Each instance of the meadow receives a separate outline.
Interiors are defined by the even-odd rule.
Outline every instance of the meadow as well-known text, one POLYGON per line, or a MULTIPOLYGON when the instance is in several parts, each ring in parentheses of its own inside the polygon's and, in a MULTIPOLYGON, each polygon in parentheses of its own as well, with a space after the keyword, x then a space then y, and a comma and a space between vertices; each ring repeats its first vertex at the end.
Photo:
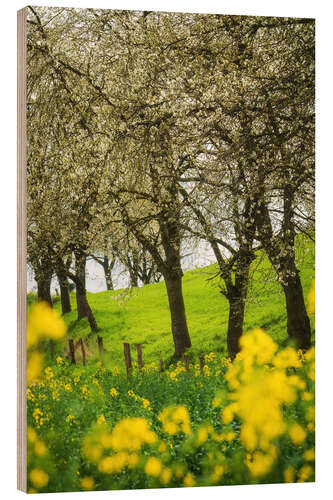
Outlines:
MULTIPOLYGON (((168 310, 164 282, 129 291, 121 290, 88 295, 98 321, 105 350, 103 357, 98 356, 96 337, 90 333, 86 320, 75 321, 74 296, 72 312, 60 318, 57 300, 53 310, 34 302, 34 297, 29 295, 28 336, 28 486, 30 492, 123 489, 314 481, 314 347, 304 355, 287 343, 283 297, 264 257, 253 265, 253 281, 245 321, 246 334, 242 336, 241 351, 233 363, 226 356, 226 339, 227 303, 219 292, 217 280, 208 280, 215 272, 214 266, 187 272, 184 276, 184 294, 193 346, 188 352, 189 362, 187 367, 183 360, 172 361, 168 310), (142 343, 144 367, 140 368, 134 361, 132 372, 126 377, 122 342, 142 343), (78 352, 76 365, 72 365, 67 357, 68 338, 84 339, 87 352, 87 365, 83 366, 78 352), (54 359, 50 359, 49 340, 55 343, 54 359), (165 370, 160 371, 159 359, 165 360, 165 370), (203 356, 204 364, 199 364, 199 355, 203 356)), ((313 245, 298 250, 302 281, 313 325, 313 245)))
MULTIPOLYGON (((88 293, 88 299, 99 326, 98 335, 102 337, 105 350, 104 361, 108 367, 118 366, 122 371, 124 368, 123 341, 132 344, 135 353, 135 344, 142 344, 144 361, 150 363, 162 359, 167 362, 171 359, 173 352, 171 339, 169 306, 164 281, 138 288, 92 293, 88 293)), ((218 272, 215 264, 206 267, 185 272, 183 279, 183 290, 188 324, 193 347, 187 353, 194 357, 213 351, 227 357, 227 346, 226 339, 228 316, 228 301, 219 291, 219 279, 211 279, 218 272)), ((285 310, 285 301, 282 289, 264 253, 259 252, 252 266, 252 280, 246 306, 244 332, 259 327, 265 329, 280 346, 286 346, 288 342, 286 331, 287 320, 285 310)), ((87 354, 93 359, 97 354, 96 336, 91 333, 87 318, 77 321, 75 293, 71 293, 72 311, 63 317, 68 327, 68 336, 76 340, 82 337, 87 345, 87 354)), ((304 293, 307 298, 314 276, 314 243, 307 240, 298 242, 297 256, 304 293)), ((58 345, 58 353, 63 355, 67 348, 67 343, 58 345)), ((61 313, 61 307, 59 298, 55 297, 54 309, 61 313)), ((31 293, 28 303, 33 303, 36 297, 31 293)), ((314 319, 310 317, 312 330, 314 334, 314 319)))

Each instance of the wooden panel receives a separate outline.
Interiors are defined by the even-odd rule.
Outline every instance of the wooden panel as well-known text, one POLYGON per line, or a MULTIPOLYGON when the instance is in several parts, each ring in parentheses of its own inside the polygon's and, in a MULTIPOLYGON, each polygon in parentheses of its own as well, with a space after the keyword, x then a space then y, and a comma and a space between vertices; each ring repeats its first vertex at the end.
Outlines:
POLYGON ((17 229, 18 233, 17 240, 17 382, 18 386, 17 395, 17 487, 25 493, 27 489, 27 453, 26 430, 26 357, 27 353, 26 340, 26 303, 27 281, 26 248, 26 136, 26 22, 26 7, 17 12, 17 129, 17 229))

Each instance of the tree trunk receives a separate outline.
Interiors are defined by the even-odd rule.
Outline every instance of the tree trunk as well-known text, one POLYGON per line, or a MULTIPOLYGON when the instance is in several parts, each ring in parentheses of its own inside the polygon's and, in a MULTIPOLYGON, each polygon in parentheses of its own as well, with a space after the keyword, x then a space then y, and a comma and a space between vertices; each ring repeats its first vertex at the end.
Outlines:
POLYGON ((281 246, 274 241, 272 228, 267 207, 263 200, 258 206, 257 215, 257 225, 260 239, 271 263, 277 274, 285 295, 287 314, 287 330, 289 338, 295 343, 296 347, 306 351, 311 345, 311 331, 309 318, 306 309, 304 299, 302 286, 295 260, 294 241, 295 237, 291 217, 285 210, 284 216, 285 220, 284 225, 284 253, 281 252, 281 246))
POLYGON ((77 284, 76 289, 76 296, 78 316, 78 320, 82 319, 83 317, 87 317, 92 331, 97 331, 98 329, 97 323, 92 311, 88 302, 85 288, 77 284))
POLYGON ((103 265, 105 277, 107 290, 109 291, 114 289, 113 284, 111 269, 110 269, 109 265, 103 265))
POLYGON ((62 310, 62 314, 67 314, 65 313, 71 312, 71 307, 69 290, 67 276, 59 272, 57 272, 57 278, 59 283, 61 299, 62 310))
POLYGON ((287 324, 288 336, 295 344, 298 349, 306 350, 310 348, 311 344, 311 331, 309 318, 306 310, 301 282, 298 271, 296 271, 296 276, 292 276, 287 279, 287 283, 283 284, 283 288, 285 296, 287 312, 287 324))
POLYGON ((37 293, 38 301, 42 301, 46 302, 52 307, 53 307, 50 290, 51 284, 51 278, 42 278, 37 280, 37 293))
POLYGON ((85 277, 86 255, 76 254, 75 256, 76 278, 76 299, 77 305, 78 321, 85 317, 87 317, 92 331, 97 331, 98 329, 97 323, 89 304, 87 298, 85 284, 85 277))
POLYGON ((296 348, 306 350, 310 348, 311 344, 311 332, 310 321, 307 312, 304 299, 303 290, 297 267, 294 258, 289 256, 278 260, 275 256, 269 259, 279 277, 285 296, 287 316, 287 330, 288 336, 295 344, 296 348))
POLYGON ((69 339, 69 356, 72 364, 76 364, 75 355, 75 348, 73 339, 69 339))
POLYGON ((240 349, 239 340, 242 335, 243 331, 244 316, 245 310, 245 302, 242 297, 237 294, 228 297, 229 305, 229 313, 228 322, 227 339, 228 353, 230 358, 234 359, 240 349))
POLYGON ((227 287, 227 292, 226 296, 229 302, 229 311, 227 337, 228 354, 231 359, 234 359, 240 349, 239 341, 242 336, 245 312, 245 307, 248 291, 249 277, 251 262, 255 257, 253 253, 249 251, 244 251, 240 250, 237 261, 237 265, 235 273, 235 281, 234 285, 229 284, 227 287))
POLYGON ((185 349, 191 347, 191 342, 188 330, 185 311, 182 289, 182 276, 165 278, 166 285, 171 317, 171 322, 172 332, 175 348, 174 357, 178 358, 182 356, 185 351, 185 349))

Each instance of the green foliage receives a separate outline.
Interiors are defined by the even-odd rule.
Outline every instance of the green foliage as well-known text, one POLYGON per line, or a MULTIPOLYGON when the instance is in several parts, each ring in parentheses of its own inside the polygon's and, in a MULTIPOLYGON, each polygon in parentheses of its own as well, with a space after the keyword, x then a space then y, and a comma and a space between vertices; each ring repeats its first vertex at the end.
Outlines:
POLYGON ((306 361, 303 356, 288 348, 278 364, 278 355, 273 357, 277 346, 263 330, 257 330, 256 355, 250 345, 250 353, 233 362, 212 352, 205 356, 205 368, 201 373, 198 364, 191 364, 189 373, 180 361, 161 374, 156 364, 147 365, 141 372, 136 365, 129 379, 116 369, 108 370, 99 362, 91 363, 86 367, 72 366, 59 356, 55 364, 46 368, 43 378, 28 387, 28 415, 29 479, 30 491, 50 492, 71 491, 86 489, 124 489, 171 486, 181 486, 309 481, 313 479, 314 443, 314 372, 313 351, 306 361), (246 431, 249 425, 259 425, 262 418, 261 409, 272 414, 271 423, 278 431, 271 433, 271 425, 256 429, 258 446, 249 446, 246 431), (226 419, 228 410, 236 399, 239 404, 237 417, 226 419), (254 390, 256 411, 252 412, 246 403, 254 390), (243 371, 243 358, 250 364, 250 377, 243 371), (240 390, 231 390, 239 376, 242 381, 240 390), (130 457, 136 460, 133 467, 122 463, 130 457), (264 374, 264 383, 262 377, 252 378, 255 373, 264 374), (276 426, 275 418, 283 424, 282 429, 276 426), (277 415, 272 407, 277 404, 277 415))

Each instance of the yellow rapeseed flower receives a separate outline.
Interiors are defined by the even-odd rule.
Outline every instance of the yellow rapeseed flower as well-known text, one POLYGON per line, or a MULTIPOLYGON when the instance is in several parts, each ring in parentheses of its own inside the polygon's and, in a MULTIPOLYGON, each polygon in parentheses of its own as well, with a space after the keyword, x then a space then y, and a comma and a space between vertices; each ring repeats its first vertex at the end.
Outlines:
POLYGON ((93 478, 88 476, 86 476, 82 478, 80 482, 81 482, 81 487, 85 490, 91 490, 94 488, 95 484, 95 482, 93 478))
POLYGON ((295 423, 290 428, 288 432, 293 444, 298 445, 302 444, 305 440, 307 434, 304 428, 300 425, 295 423))
POLYGON ((27 437, 28 441, 32 443, 36 442, 37 438, 37 436, 36 432, 33 428, 29 427, 27 429, 27 437))
POLYGON ((303 454, 303 458, 307 461, 314 461, 315 459, 315 452, 314 448, 308 450, 303 454))
POLYGON ((258 328, 253 330, 249 333, 244 335, 240 338, 241 354, 240 358, 246 360, 246 363, 251 365, 254 360, 260 365, 264 365, 267 363, 271 362, 274 355, 278 348, 277 344, 273 341, 271 337, 264 332, 264 330, 258 328))
POLYGON ((290 466, 285 469, 283 473, 284 475, 284 481, 287 483, 291 483, 295 481, 295 472, 293 468, 293 467, 290 466))
POLYGON ((225 440, 228 442, 230 442, 235 438, 236 434, 232 431, 230 431, 225 434, 225 440))
POLYGON ((212 407, 215 408, 219 407, 222 403, 223 402, 221 397, 220 396, 216 396, 212 401, 212 407))
POLYGON ((311 476, 313 472, 313 467, 307 464, 302 466, 298 473, 298 482, 304 482, 310 479, 311 476))
POLYGON ((145 399, 146 398, 141 398, 142 406, 145 409, 147 409, 151 411, 150 403, 149 400, 145 399))
POLYGON ((191 434, 191 428, 189 415, 185 407, 180 405, 176 407, 167 407, 160 413, 158 417, 161 422, 163 426, 164 431, 171 435, 175 434, 178 432, 182 432, 185 434, 191 434))
POLYGON ((159 445, 158 449, 159 453, 163 453, 167 450, 167 446, 165 442, 161 442, 159 445))
POLYGON ((82 453, 90 463, 97 463, 101 457, 103 453, 103 447, 101 444, 97 443, 89 443, 89 440, 86 438, 83 444, 82 451, 82 453))
POLYGON ((110 438, 111 446, 115 451, 128 450, 136 451, 140 449, 143 444, 154 444, 157 440, 156 434, 151 430, 149 424, 146 419, 137 417, 128 417, 117 423, 113 429, 110 438))
POLYGON ((38 380, 42 372, 43 366, 43 361, 44 357, 42 353, 36 351, 28 355, 27 368, 27 383, 30 384, 38 380))
POLYGON ((308 401, 306 402, 313 400, 314 398, 314 394, 306 391, 304 392, 303 393, 301 397, 303 401, 308 401))
POLYGON ((196 442, 197 446, 200 446, 207 441, 208 437, 208 432, 207 427, 203 427, 205 426, 198 428, 198 434, 196 442))
POLYGON ((191 473, 187 473, 184 478, 184 486, 187 487, 193 487, 195 486, 195 482, 194 475, 191 473))
POLYGON ((304 356, 307 362, 314 361, 315 359, 315 349, 316 348, 312 347, 307 351, 306 352, 304 356))
POLYGON ((269 453, 263 453, 260 451, 255 451, 252 458, 246 461, 248 467, 252 476, 255 477, 259 477, 267 474, 271 469, 274 462, 276 458, 276 452, 274 447, 272 447, 269 453))
POLYGON ((211 475, 211 481, 214 483, 218 482, 221 478, 223 475, 225 471, 225 467, 223 465, 219 464, 214 467, 213 472, 211 475))
POLYGON ((29 478, 33 485, 37 488, 42 488, 47 485, 49 481, 49 477, 47 473, 46 474, 43 470, 36 468, 29 473, 29 478))
POLYGON ((98 467, 99 471, 106 474, 119 473, 126 467, 132 464, 131 455, 124 451, 120 451, 114 455, 103 458, 99 463, 98 467))
POLYGON ((301 366, 301 362, 297 353, 295 349, 291 347, 287 347, 281 351, 274 357, 273 364, 275 366, 278 368, 287 368, 292 367, 297 368, 301 366))
POLYGON ((34 305, 28 315, 27 322, 27 345, 28 349, 36 345, 42 338, 58 340, 65 336, 67 328, 65 323, 59 314, 46 303, 44 302, 40 302, 34 305))
POLYGON ((130 453, 128 456, 128 467, 131 468, 135 468, 139 461, 139 457, 138 454, 134 453, 130 453))
POLYGON ((47 448, 44 442, 38 440, 35 442, 34 449, 37 456, 43 456, 46 454, 47 450, 47 448))
POLYGON ((162 464, 161 460, 155 457, 150 457, 147 461, 145 466, 145 470, 146 474, 154 477, 158 477, 160 474, 162 470, 162 464))
POLYGON ((161 479, 162 483, 166 485, 167 484, 170 482, 172 474, 170 468, 164 468, 161 473, 161 479))

